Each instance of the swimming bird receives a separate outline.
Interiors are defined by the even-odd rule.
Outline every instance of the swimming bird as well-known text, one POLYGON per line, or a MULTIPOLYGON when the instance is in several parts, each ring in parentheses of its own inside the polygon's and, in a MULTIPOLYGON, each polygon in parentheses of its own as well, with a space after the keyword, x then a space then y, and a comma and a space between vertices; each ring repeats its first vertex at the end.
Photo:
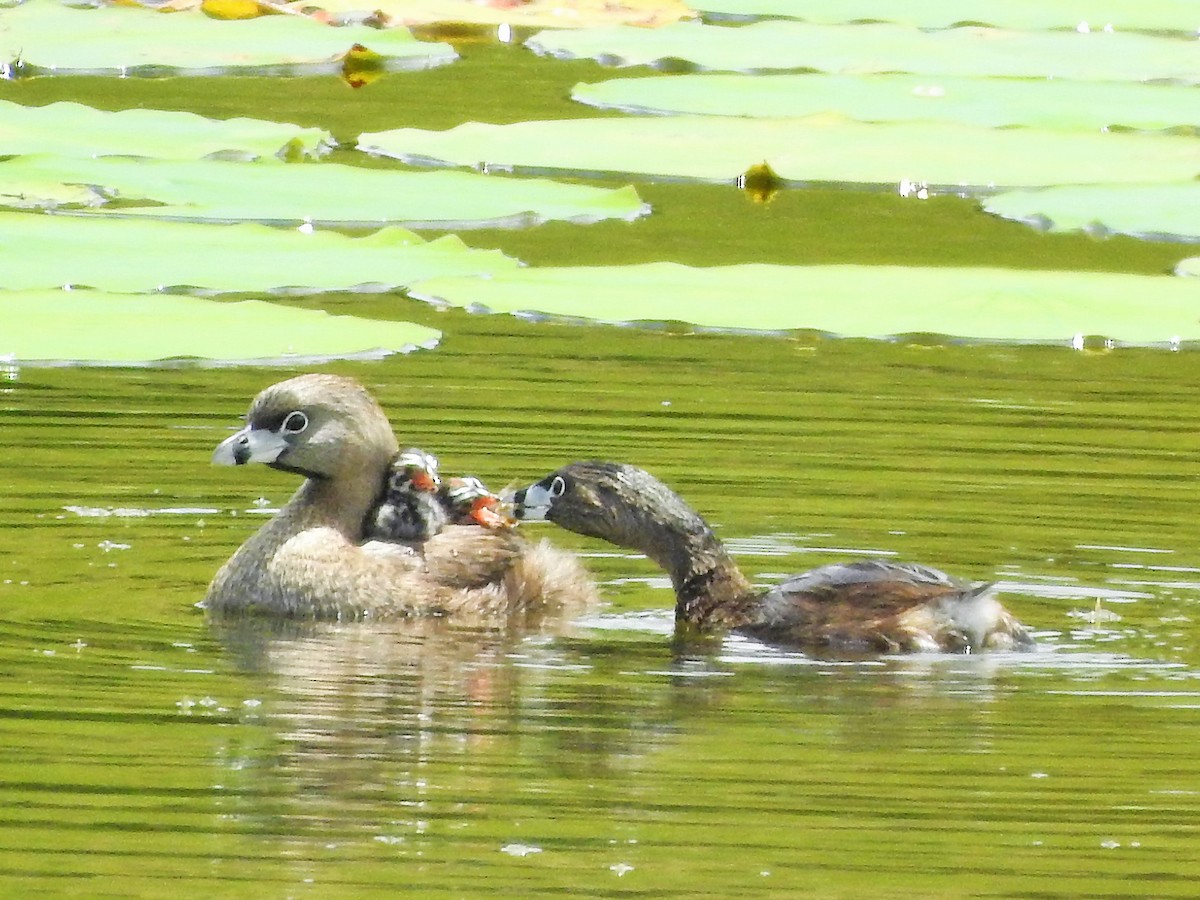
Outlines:
POLYGON ((795 576, 774 587, 758 590, 742 573, 706 521, 677 494, 645 470, 630 465, 594 461, 569 464, 514 495, 518 519, 546 519, 572 531, 643 552, 669 573, 676 595, 676 627, 701 633, 734 630, 770 643, 833 653, 955 652, 1032 647, 1033 641, 1027 630, 996 599, 993 585, 969 583, 922 565, 870 560, 823 566, 795 576))
POLYGON ((354 378, 308 373, 265 388, 251 403, 246 426, 217 445, 212 462, 224 465, 259 463, 304 477, 304 483, 275 516, 250 537, 216 573, 203 604, 213 613, 251 612, 306 618, 345 618, 447 615, 485 624, 532 624, 548 617, 567 617, 594 601, 595 589, 575 557, 544 542, 528 543, 517 530, 448 525, 418 547, 363 538, 367 515, 379 504, 388 471, 399 449, 387 417, 370 394, 354 378))

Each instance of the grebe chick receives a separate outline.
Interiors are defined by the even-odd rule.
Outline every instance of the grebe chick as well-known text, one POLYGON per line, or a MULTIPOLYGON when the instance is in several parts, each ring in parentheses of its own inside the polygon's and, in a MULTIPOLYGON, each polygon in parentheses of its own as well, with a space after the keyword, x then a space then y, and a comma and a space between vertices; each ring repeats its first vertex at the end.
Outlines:
POLYGON ((441 486, 436 457, 416 448, 410 448, 400 453, 389 468, 383 497, 377 509, 367 516, 366 539, 398 542, 422 542, 439 533, 451 519, 439 494, 441 486))
POLYGON ((510 528, 516 525, 516 520, 505 510, 501 497, 488 489, 481 480, 473 476, 453 477, 443 484, 439 496, 451 522, 462 525, 476 524, 488 528, 510 528))

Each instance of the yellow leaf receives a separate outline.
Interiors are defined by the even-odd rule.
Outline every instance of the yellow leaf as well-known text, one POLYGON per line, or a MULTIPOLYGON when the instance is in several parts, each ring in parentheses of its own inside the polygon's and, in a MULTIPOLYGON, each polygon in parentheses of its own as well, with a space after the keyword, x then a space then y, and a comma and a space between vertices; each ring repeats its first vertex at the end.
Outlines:
POLYGON ((256 18, 263 15, 273 14, 273 10, 261 5, 255 0, 202 0, 200 7, 202 12, 211 18, 225 20, 238 20, 256 18))
POLYGON ((751 167, 737 179, 737 186, 744 190, 748 197, 755 203, 769 203, 784 186, 786 182, 778 176, 766 161, 751 167))
POLYGON ((344 56, 341 75, 344 81, 352 88, 357 89, 370 84, 382 77, 386 70, 384 63, 384 57, 361 44, 355 43, 344 56))

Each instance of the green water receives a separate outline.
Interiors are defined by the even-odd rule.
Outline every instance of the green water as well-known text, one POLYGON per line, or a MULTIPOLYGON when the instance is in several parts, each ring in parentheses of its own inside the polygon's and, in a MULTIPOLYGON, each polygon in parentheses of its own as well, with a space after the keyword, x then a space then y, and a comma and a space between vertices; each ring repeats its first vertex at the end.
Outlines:
MULTIPOLYGON (((244 369, 89 370, 20 368, 0 389, 0 888, 7 896, 530 897, 1193 896, 1199 858, 1200 554, 1192 527, 1200 498, 1193 408, 1200 358, 1193 353, 830 341, 572 326, 436 311, 401 297, 333 295, 287 301, 421 321, 446 332, 439 351, 326 369, 359 376, 380 397, 403 441, 438 451, 446 471, 475 472, 494 485, 532 480, 568 460, 594 456, 633 461, 664 477, 714 522, 758 581, 862 553, 892 553, 1006 585, 1006 601, 1040 636, 1038 654, 894 659, 840 665, 729 640, 706 656, 677 658, 668 639, 670 594, 648 562, 546 527, 538 531, 586 554, 607 601, 600 613, 559 638, 465 634, 431 626, 211 629, 195 606, 214 570, 261 521, 256 500, 283 503, 296 481, 266 469, 212 469, 207 458, 259 389, 291 371, 244 369)), ((896 260, 1162 271, 1183 255, 1178 247, 1041 235, 988 218, 954 197, 918 205, 873 192, 798 192, 758 206, 726 186, 639 185, 658 211, 643 223, 468 234, 475 246, 499 246, 532 262, 896 260)), ((354 94, 334 80, 116 81, 59 78, 0 85, 0 97, 37 103, 69 97, 112 108, 141 104, 323 124, 345 138, 358 129, 570 113, 565 89, 602 69, 526 58, 511 48, 468 47, 463 67, 394 77, 354 94), (488 94, 488 72, 514 102, 507 108, 488 94)))

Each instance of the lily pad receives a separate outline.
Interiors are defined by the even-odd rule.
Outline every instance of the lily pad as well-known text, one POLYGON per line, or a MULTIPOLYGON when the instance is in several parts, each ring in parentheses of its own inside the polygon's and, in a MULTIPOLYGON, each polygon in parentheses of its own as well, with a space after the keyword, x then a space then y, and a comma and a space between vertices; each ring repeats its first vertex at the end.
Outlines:
POLYGON ((1071 183, 1142 182, 1149 171, 1165 181, 1189 180, 1200 173, 1200 143, 1194 138, 1160 134, 1099 134, 1031 129, 987 129, 936 123, 863 124, 832 116, 769 120, 684 116, 586 119, 492 125, 469 123, 441 132, 406 129, 360 135, 358 148, 413 163, 517 168, 532 172, 559 171, 632 174, 729 182, 764 160, 782 179, 794 182, 845 182, 892 185, 905 179, 939 185, 986 186, 990 185, 1029 186, 1071 183))
POLYGON ((989 127, 1023 126, 1095 130, 1104 128, 1163 129, 1181 126, 1200 127, 1200 107, 1194 87, 1117 82, 1086 82, 1049 79, 1016 79, 933 77, 919 75, 697 74, 668 77, 619 78, 593 84, 577 84, 571 93, 574 100, 596 107, 640 113, 717 115, 764 118, 803 117, 821 113, 839 113, 856 120, 871 122, 924 121, 952 122, 989 127))
POLYGON ((451 62, 457 55, 449 45, 420 42, 404 29, 380 30, 361 25, 333 28, 304 16, 273 16, 242 21, 223 22, 197 15, 163 13, 139 7, 68 7, 54 0, 28 0, 22 5, 2 10, 0 56, 9 74, 27 67, 35 74, 162 74, 166 72, 219 73, 237 69, 279 67, 313 72, 340 70, 342 57, 357 43, 382 56, 387 65, 394 68, 424 68, 451 62))
POLYGON ((59 102, 39 107, 28 107, 0 99, 0 155, 49 153, 87 158, 109 155, 122 155, 177 159, 191 159, 214 156, 259 160, 318 158, 335 146, 333 136, 326 130, 245 118, 214 120, 190 113, 145 109, 132 109, 115 112, 100 111, 78 103, 59 102))
POLYGON ((810 329, 842 336, 875 338, 916 333, 933 333, 975 339, 1038 342, 1070 342, 1078 335, 1100 335, 1135 345, 1200 339, 1200 283, 1166 276, 993 269, 844 266, 795 267, 759 264, 698 268, 669 263, 617 267, 526 268, 488 279, 470 278, 436 279, 418 284, 409 293, 428 302, 510 313, 531 312, 620 323, 680 321, 713 328, 770 331, 810 329))
POLYGON ((1162 240, 1200 241, 1200 181, 1177 184, 1131 185, 1088 187, 1061 187, 1035 191, 1008 192, 988 198, 983 202, 984 209, 993 214, 1054 231, 1088 230, 1094 233, 1116 233, 1162 240))
POLYGON ((326 163, 315 165, 271 166, 230 162, 165 162, 141 160, 78 160, 47 157, 21 157, 0 163, 0 204, 28 206, 59 206, 67 199, 112 215, 228 222, 327 223, 373 227, 393 223, 436 228, 527 226, 551 219, 587 223, 613 217, 631 220, 650 211, 631 187, 615 190, 536 179, 519 179, 460 172, 389 171, 326 163), (71 188, 87 192, 82 198, 71 200, 71 188))
POLYGON ((335 358, 372 358, 435 346, 441 333, 413 323, 333 316, 319 310, 298 309, 260 301, 223 302, 179 295, 137 295, 54 290, 50 291, 0 291, 0 320, 5 324, 0 339, 0 357, 23 363, 144 364, 171 359, 198 358, 226 363, 303 363, 335 358))
POLYGON ((972 76, 1038 77, 1112 81, 1177 80, 1188 85, 1200 82, 1200 42, 1128 33, 1026 32, 974 27, 930 32, 893 24, 838 25, 832 26, 780 20, 763 22, 736 28, 683 23, 652 30, 622 27, 540 32, 525 43, 536 52, 566 58, 590 58, 621 66, 648 65, 681 59, 702 69, 732 71, 809 70, 852 75, 893 72, 972 76))
POLYGON ((919 3, 881 3, 876 0, 773 0, 693 0, 693 7, 708 15, 744 18, 794 18, 817 23, 834 24, 867 21, 888 21, 923 28, 944 28, 966 23, 1027 30, 1087 27, 1099 30, 1107 26, 1122 30, 1173 31, 1200 31, 1200 15, 1193 0, 1146 0, 1136 3, 1114 0, 925 0, 919 3))
POLYGON ((578 28, 617 24, 656 27, 694 16, 693 10, 679 0, 522 0, 518 2, 499 2, 481 3, 474 0, 299 0, 290 7, 309 10, 314 8, 352 18, 354 14, 370 13, 377 18, 413 25, 427 23, 459 23, 547 28, 578 28))
POLYGON ((400 227, 390 227, 358 239, 330 231, 280 230, 257 224, 217 225, 22 213, 0 213, 0 241, 5 261, 0 274, 0 289, 31 289, 78 285, 118 292, 143 292, 185 288, 190 292, 224 292, 369 289, 389 289, 439 275, 493 274, 517 267, 519 262, 496 251, 471 250, 453 235, 428 242, 400 227))

